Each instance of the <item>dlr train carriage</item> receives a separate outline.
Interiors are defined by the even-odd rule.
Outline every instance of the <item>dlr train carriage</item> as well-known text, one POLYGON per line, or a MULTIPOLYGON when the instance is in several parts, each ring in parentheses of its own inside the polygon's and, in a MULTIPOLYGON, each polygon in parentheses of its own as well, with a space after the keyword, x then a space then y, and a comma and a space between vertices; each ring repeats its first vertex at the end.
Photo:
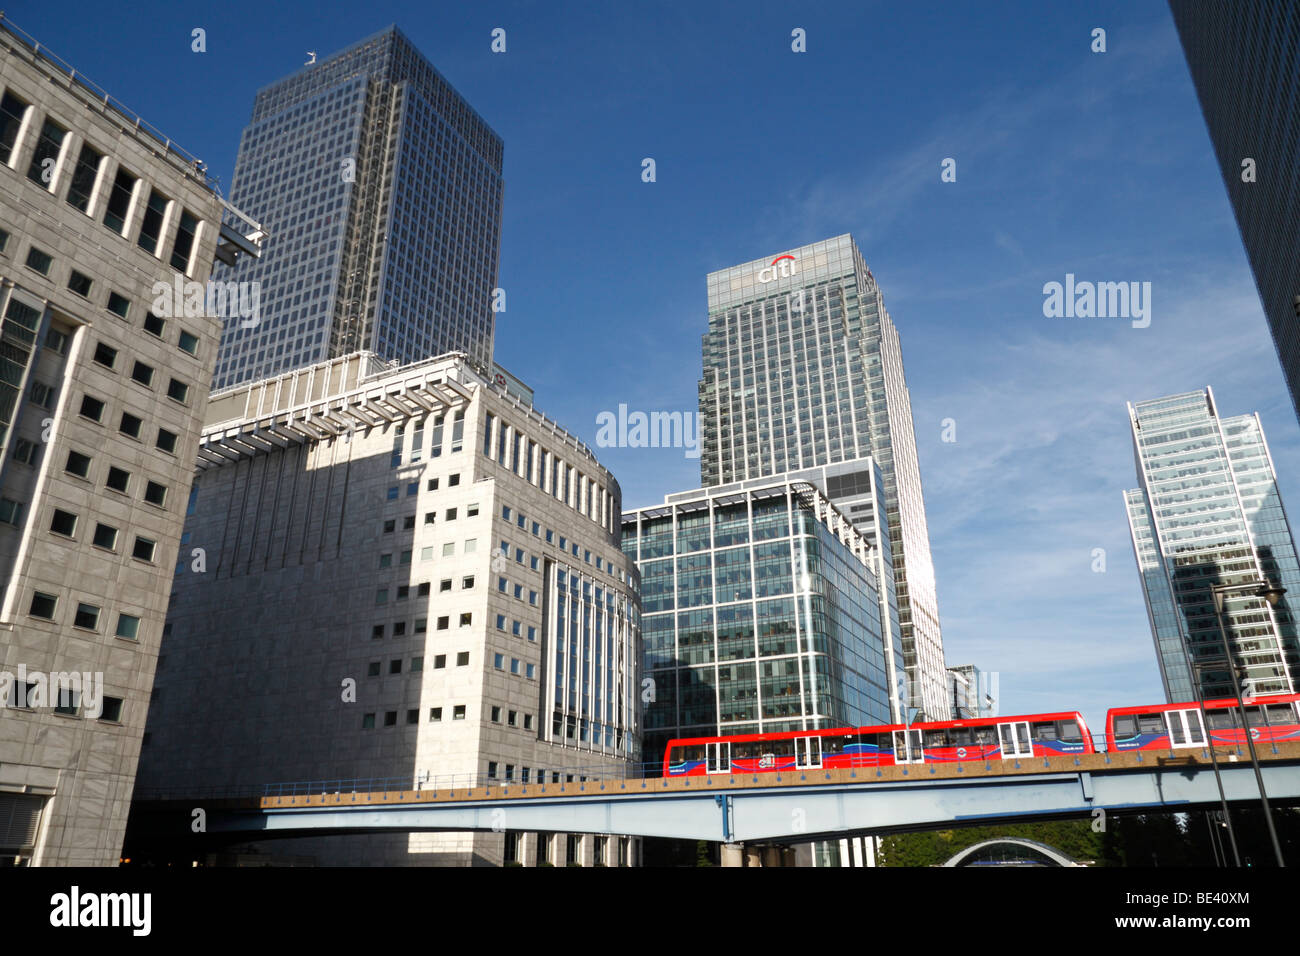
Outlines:
POLYGON ((953 762, 1091 753, 1096 752, 1084 719, 1078 711, 1034 715, 998 717, 963 720, 718 737, 672 739, 665 749, 663 776, 689 776, 728 773, 770 773, 809 769, 889 766, 930 762, 953 762))
MULTIPOLYGON (((1219 699, 1204 702, 1205 717, 1203 721, 1199 706, 1193 702, 1114 708, 1108 711, 1106 723, 1106 744, 1109 751, 1162 750, 1206 746, 1207 722, 1209 734, 1215 744, 1244 746, 1246 739, 1236 699, 1219 699)), ((1243 702, 1251 737, 1255 742, 1292 741, 1300 740, 1300 721, 1297 710, 1300 694, 1246 697, 1243 702)))

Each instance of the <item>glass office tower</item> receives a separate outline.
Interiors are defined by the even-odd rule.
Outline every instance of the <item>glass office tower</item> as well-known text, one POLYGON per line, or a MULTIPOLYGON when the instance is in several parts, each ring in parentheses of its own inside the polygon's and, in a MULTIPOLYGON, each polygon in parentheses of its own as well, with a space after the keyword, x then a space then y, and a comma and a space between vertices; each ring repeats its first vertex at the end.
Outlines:
POLYGON ((889 723, 902 645, 886 638, 870 544, 812 483, 785 477, 669 495, 664 504, 623 513, 622 547, 641 572, 643 675, 654 683, 643 721, 643 751, 650 760, 673 737, 729 735, 889 723))
POLYGON ((1300 663, 1300 646, 1293 609, 1300 596, 1300 568, 1289 524, 1278 492, 1272 461, 1257 414, 1220 419, 1211 389, 1128 405, 1140 488, 1125 492, 1125 502, 1166 695, 1171 702, 1192 699, 1194 682, 1206 698, 1233 696, 1210 586, 1243 584, 1263 578, 1288 590, 1276 607, 1254 596, 1225 595, 1224 620, 1244 692, 1257 694, 1294 692, 1293 674, 1300 663))
MULTIPOLYGON (((701 462, 703 483, 710 486, 870 457, 879 465, 884 480, 886 515, 871 509, 850 515, 871 540, 890 540, 910 706, 931 719, 947 719, 950 707, 932 564, 908 389, 905 382, 899 337, 874 279, 851 236, 847 234, 708 274, 709 330, 703 339, 703 375, 698 388, 704 438, 701 462)), ((848 500, 827 488, 837 505, 848 500)))
POLYGON ((1300 191, 1296 187, 1296 145, 1300 138, 1300 45, 1300 4, 1270 0, 1235 0, 1231 3, 1212 3, 1201 0, 1171 0, 1170 6, 1258 290, 1295 407, 1300 411, 1300 191))
POLYGON ((231 194, 232 204, 265 226, 268 234, 261 260, 214 272, 215 280, 260 283, 257 321, 239 316, 226 321, 214 384, 216 389, 274 375, 362 349, 398 365, 453 351, 465 352, 480 369, 490 370, 493 339, 492 293, 497 284, 503 181, 501 139, 394 26, 262 90, 256 95, 251 122, 242 135, 231 194))

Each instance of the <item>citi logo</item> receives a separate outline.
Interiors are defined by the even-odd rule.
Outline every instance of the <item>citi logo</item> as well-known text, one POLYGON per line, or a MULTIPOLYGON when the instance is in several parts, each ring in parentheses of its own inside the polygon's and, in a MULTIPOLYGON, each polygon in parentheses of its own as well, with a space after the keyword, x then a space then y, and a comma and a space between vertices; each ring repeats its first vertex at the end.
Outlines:
POLYGON ((775 258, 770 266, 760 271, 758 278, 761 283, 766 283, 779 278, 788 278, 798 274, 797 261, 793 255, 786 254, 775 258))

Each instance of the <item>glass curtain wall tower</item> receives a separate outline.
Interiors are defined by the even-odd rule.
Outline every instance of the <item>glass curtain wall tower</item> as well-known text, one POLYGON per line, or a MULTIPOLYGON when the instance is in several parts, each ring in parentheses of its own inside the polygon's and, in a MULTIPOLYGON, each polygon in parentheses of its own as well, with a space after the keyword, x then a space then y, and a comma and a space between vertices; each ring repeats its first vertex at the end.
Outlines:
POLYGON ((493 337, 492 293, 497 284, 502 198, 502 141, 394 26, 262 90, 256 95, 251 122, 241 137, 230 202, 265 225, 269 234, 261 260, 214 272, 217 281, 258 283, 259 311, 254 320, 241 316, 226 320, 214 384, 218 390, 365 349, 398 366, 453 351, 465 352, 481 371, 491 368, 493 337))
MULTIPOLYGON (((708 275, 709 331, 703 338, 703 375, 698 388, 703 423, 702 480, 707 487, 871 457, 883 475, 887 512, 882 518, 873 508, 850 516, 872 542, 888 539, 892 558, 910 705, 932 719, 947 719, 950 709, 935 586, 909 395, 904 376, 899 337, 874 278, 851 236, 847 234, 712 273, 708 275)), ((826 489, 838 507, 845 501, 834 489, 826 489)))
POLYGON ((1277 488, 1273 464, 1257 414, 1220 418, 1211 389, 1128 405, 1140 488, 1125 492, 1125 502, 1166 695, 1171 702, 1192 699, 1195 682, 1204 698, 1231 697, 1233 693, 1213 598, 1213 585, 1234 585, 1265 579, 1288 590, 1275 607, 1259 596, 1225 594, 1224 621, 1246 694, 1292 693, 1300 649, 1293 607, 1300 594, 1300 568, 1289 524, 1277 488))

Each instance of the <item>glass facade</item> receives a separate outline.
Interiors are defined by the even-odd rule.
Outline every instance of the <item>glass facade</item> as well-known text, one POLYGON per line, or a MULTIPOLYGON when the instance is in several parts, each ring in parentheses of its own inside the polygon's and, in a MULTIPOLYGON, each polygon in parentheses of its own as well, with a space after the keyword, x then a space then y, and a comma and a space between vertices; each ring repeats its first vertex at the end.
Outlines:
MULTIPOLYGON (((698 388, 703 425, 702 480, 707 487, 871 457, 878 464, 883 479, 885 508, 858 512, 853 521, 873 540, 889 540, 910 705, 931 719, 947 719, 950 709, 934 578, 908 390, 904 377, 899 337, 874 278, 849 234, 712 273, 708 275, 709 329, 703 340, 704 373, 698 388)), ((857 491, 829 494, 838 505, 857 491)))
POLYGON ((1296 77, 1300 74, 1300 5, 1269 0, 1236 0, 1232 3, 1206 3, 1199 0, 1170 0, 1170 6, 1273 338, 1295 406, 1300 413, 1300 255, 1300 191, 1296 188, 1294 158, 1300 135, 1300 99, 1297 95, 1296 77))
POLYGON ((623 549, 640 566, 642 602, 643 676, 651 681, 643 726, 646 755, 660 754, 670 738, 770 732, 890 722, 895 663, 903 659, 897 629, 892 642, 885 637, 877 581, 869 563, 869 544, 811 483, 797 482, 765 483, 749 490, 715 489, 671 496, 673 502, 623 514, 623 549))
POLYGON ((1128 406, 1141 488, 1125 492, 1125 503, 1166 694, 1171 702, 1190 699, 1194 680, 1205 698, 1233 695, 1211 588, 1215 585, 1237 585, 1265 579, 1288 590, 1275 608, 1257 596, 1225 594, 1224 619, 1245 693, 1293 693, 1293 674, 1300 661, 1300 643, 1292 607, 1300 595, 1300 566, 1258 416, 1219 417, 1210 388, 1128 406))
POLYGON ((232 204, 267 227, 262 257, 214 270, 214 281, 260 282, 258 321, 227 316, 213 385, 218 389, 296 369, 365 348, 401 365, 452 351, 463 351, 484 369, 491 366, 493 333, 492 292, 497 283, 502 196, 502 141, 398 30, 390 28, 260 91, 241 141, 230 197, 232 204))

